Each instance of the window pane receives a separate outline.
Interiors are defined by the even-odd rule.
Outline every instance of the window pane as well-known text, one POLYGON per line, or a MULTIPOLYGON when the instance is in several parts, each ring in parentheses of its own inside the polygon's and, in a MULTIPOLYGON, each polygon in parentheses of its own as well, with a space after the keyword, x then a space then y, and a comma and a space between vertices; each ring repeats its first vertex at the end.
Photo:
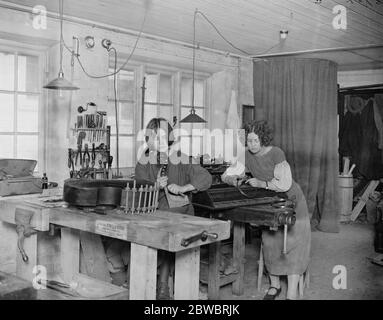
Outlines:
MULTIPOLYGON (((0 93, 0 108, 1 112, 0 121, 0 132, 10 132, 14 131, 14 95, 12 94, 6 94, 0 93)), ((0 78, 1 76, 1 71, 0 73, 0 78)))
POLYGON ((194 89, 194 105, 197 106, 204 106, 204 81, 202 80, 195 80, 194 89))
MULTIPOLYGON (((109 76, 111 77, 108 77, 108 99, 112 99, 111 100, 115 98, 114 93, 114 88, 113 83, 114 85, 114 79, 113 81, 114 77, 113 76, 109 76)), ((109 73, 112 73, 113 71, 113 69, 109 69, 109 73)), ((118 91, 117 93, 117 99, 118 97, 118 91)), ((117 86, 118 84, 118 79, 117 81, 117 86)))
POLYGON ((112 134, 116 134, 116 128, 115 123, 116 119, 115 114, 115 106, 114 101, 108 101, 106 110, 107 114, 107 125, 110 125, 111 127, 111 132, 112 134))
POLYGON ((36 96, 20 95, 18 97, 17 131, 22 132, 38 132, 38 111, 39 97, 36 96))
POLYGON ((135 89, 134 72, 130 71, 122 71, 119 73, 118 90, 119 94, 119 98, 125 100, 129 100, 134 101, 135 99, 135 89))
POLYGON ((161 117, 167 119, 172 126, 173 120, 173 106, 160 106, 158 110, 159 110, 159 117, 161 117))
POLYGON ((145 129, 149 121, 153 118, 157 117, 157 106, 153 105, 145 105, 144 108, 144 127, 145 129))
POLYGON ((1 53, 0 51, 0 90, 14 90, 14 73, 15 75, 14 67, 15 57, 13 54, 5 53, 1 53))
POLYGON ((132 134, 134 131, 134 123, 133 125, 134 117, 134 104, 132 103, 120 103, 119 106, 120 124, 119 122, 120 131, 118 131, 122 134, 132 134))
MULTIPOLYGON (((134 158, 134 141, 133 137, 120 136, 119 139, 119 166, 120 168, 129 167, 134 167, 135 163, 134 158)), ((116 154, 116 136, 112 136, 111 139, 111 154, 113 157, 112 169, 117 167, 116 154)))
POLYGON ((0 147, 1 145, 0 152, 0 158, 14 158, 14 137, 10 135, 0 135, 0 147))
POLYGON ((191 105, 191 100, 192 92, 191 94, 192 83, 192 79, 184 78, 182 79, 181 88, 181 105, 191 105))
POLYGON ((192 139, 192 147, 191 145, 192 155, 193 157, 202 155, 203 145, 203 138, 200 136, 193 136, 192 139))
POLYGON ((39 91, 39 72, 38 57, 34 56, 18 56, 18 91, 37 92, 39 91))
POLYGON ((24 135, 20 135, 18 136, 17 137, 17 158, 23 159, 27 159, 38 160, 38 136, 31 136, 27 135, 23 136, 24 135))
POLYGON ((157 99, 158 80, 158 76, 155 74, 146 74, 146 83, 145 88, 146 86, 145 95, 145 102, 158 102, 157 99))
POLYGON ((163 103, 172 103, 172 97, 171 93, 172 89, 172 77, 168 75, 160 75, 160 102, 163 103))
POLYGON ((191 138, 187 136, 182 136, 180 139, 180 148, 181 152, 187 155, 190 155, 191 153, 190 148, 191 150, 191 138))

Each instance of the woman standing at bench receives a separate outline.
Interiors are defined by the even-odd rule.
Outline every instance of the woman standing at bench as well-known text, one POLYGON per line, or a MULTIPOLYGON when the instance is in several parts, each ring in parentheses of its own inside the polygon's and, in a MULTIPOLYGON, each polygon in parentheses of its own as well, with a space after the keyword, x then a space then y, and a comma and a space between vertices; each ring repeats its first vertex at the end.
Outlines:
POLYGON ((290 227, 287 237, 287 254, 283 254, 283 231, 263 231, 262 235, 263 251, 265 264, 270 277, 270 287, 264 298, 266 300, 273 300, 281 293, 280 276, 287 275, 288 280, 287 299, 291 300, 296 299, 299 278, 307 269, 309 262, 309 258, 311 243, 311 231, 307 204, 303 193, 300 187, 292 178, 290 166, 286 160, 284 152, 280 148, 270 145, 273 137, 271 130, 266 121, 259 121, 250 123, 244 127, 246 136, 246 144, 247 148, 245 158, 245 165, 235 167, 242 172, 237 172, 232 168, 228 168, 222 177, 223 182, 233 185, 238 185, 242 183, 246 171, 251 173, 253 177, 245 182, 254 187, 268 189, 280 192, 286 192, 290 199, 295 199, 296 203, 295 211, 296 213, 296 222, 294 226, 290 227))

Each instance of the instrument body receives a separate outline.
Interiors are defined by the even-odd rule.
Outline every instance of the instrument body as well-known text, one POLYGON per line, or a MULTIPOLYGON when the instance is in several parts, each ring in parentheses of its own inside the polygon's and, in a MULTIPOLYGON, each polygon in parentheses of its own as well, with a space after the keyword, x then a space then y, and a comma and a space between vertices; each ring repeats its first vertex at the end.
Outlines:
MULTIPOLYGON (((67 179, 64 184, 63 200, 67 202, 69 205, 79 207, 94 207, 99 206, 114 207, 118 207, 125 204, 124 202, 123 191, 128 185, 133 187, 133 180, 112 180, 104 179, 106 180, 71 179, 67 179)), ((146 181, 138 181, 137 184, 153 185, 153 183, 146 181)))
POLYGON ((293 201, 289 200, 286 194, 249 186, 241 186, 239 190, 235 187, 224 184, 220 184, 212 187, 208 190, 194 194, 192 201, 197 213, 203 211, 208 212, 210 216, 224 218, 230 220, 249 223, 254 225, 266 227, 275 230, 284 225, 294 225, 295 219, 294 205, 293 201))

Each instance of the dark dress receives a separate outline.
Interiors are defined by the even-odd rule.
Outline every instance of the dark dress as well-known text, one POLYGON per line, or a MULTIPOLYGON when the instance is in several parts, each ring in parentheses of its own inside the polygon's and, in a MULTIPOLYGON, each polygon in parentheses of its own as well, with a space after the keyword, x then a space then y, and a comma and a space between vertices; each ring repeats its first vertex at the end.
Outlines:
MULTIPOLYGON (((169 156, 168 171, 167 175, 168 177, 168 185, 173 183, 182 186, 189 184, 193 185, 195 188, 194 192, 203 191, 209 189, 212 182, 212 178, 209 172, 198 164, 186 163, 190 161, 188 156, 175 152, 169 156), (181 162, 176 164, 176 161, 172 161, 175 157, 181 158, 181 162)), ((135 170, 135 178, 140 181, 141 179, 153 182, 157 180, 158 173, 161 168, 161 164, 152 164, 149 162, 142 164, 143 161, 139 161, 136 165, 135 170)), ((170 208, 165 194, 164 190, 160 190, 159 197, 159 204, 158 209, 184 214, 194 215, 194 210, 191 201, 191 195, 189 192, 189 204, 182 207, 170 208)))
MULTIPOLYGON (((311 231, 308 208, 304 195, 299 185, 293 179, 291 187, 286 193, 290 199, 295 197, 296 205, 295 211, 296 213, 296 220, 295 225, 289 228, 287 238, 287 254, 283 255, 283 240, 284 236, 283 229, 276 231, 265 230, 262 234, 263 249, 265 265, 268 271, 272 275, 284 275, 301 274, 305 272, 308 266, 310 258, 311 236, 311 231)), ((286 161, 284 153, 279 147, 272 147, 265 155, 255 155, 247 151, 246 154, 246 166, 253 176, 262 181, 271 181, 275 176, 275 167, 282 162, 286 161)))

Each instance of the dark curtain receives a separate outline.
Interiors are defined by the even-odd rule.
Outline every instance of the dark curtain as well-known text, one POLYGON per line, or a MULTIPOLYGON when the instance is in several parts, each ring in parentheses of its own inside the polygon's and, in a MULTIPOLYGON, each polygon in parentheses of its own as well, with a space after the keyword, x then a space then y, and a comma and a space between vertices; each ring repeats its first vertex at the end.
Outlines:
POLYGON ((274 129, 274 144, 283 149, 291 166, 294 178, 301 187, 306 197, 313 224, 317 229, 326 232, 339 232, 338 187, 338 151, 337 122, 337 66, 334 62, 318 59, 301 59, 280 58, 258 61, 254 61, 254 97, 258 120, 267 120, 274 129))
POLYGON ((345 102, 346 112, 341 118, 339 130, 339 151, 340 157, 349 157, 351 162, 355 164, 354 176, 359 176, 368 181, 373 180, 378 180, 383 177, 382 148, 383 150, 383 127, 382 120, 383 110, 379 100, 380 96, 371 94, 355 94, 345 96, 345 102))

